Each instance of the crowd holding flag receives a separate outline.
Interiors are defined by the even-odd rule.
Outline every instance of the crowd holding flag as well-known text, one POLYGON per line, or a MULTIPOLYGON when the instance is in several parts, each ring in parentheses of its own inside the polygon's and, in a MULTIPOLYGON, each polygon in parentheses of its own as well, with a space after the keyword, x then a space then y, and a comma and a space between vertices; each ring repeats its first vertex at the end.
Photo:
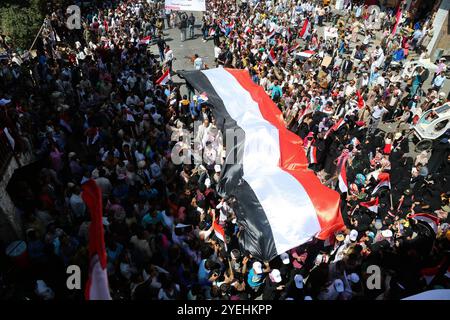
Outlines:
POLYGON ((111 300, 109 289, 107 270, 107 256, 104 239, 103 214, 103 205, 102 192, 100 188, 93 179, 90 179, 82 185, 82 198, 89 210, 91 217, 91 222, 89 228, 89 255, 90 259, 89 276, 85 291, 85 296, 86 300, 111 300))
POLYGON ((156 84, 159 85, 166 85, 171 79, 170 75, 170 71, 168 68, 162 75, 161 77, 157 79, 156 84))
POLYGON ((367 208, 369 210, 376 213, 378 212, 379 203, 379 199, 380 198, 376 197, 371 200, 366 202, 361 202, 360 205, 367 208))
POLYGON ((299 37, 305 40, 307 39, 310 34, 311 36, 311 24, 308 19, 305 19, 303 26, 299 33, 299 37))
POLYGON ((389 173, 383 172, 378 175, 378 183, 372 192, 372 195, 376 194, 380 189, 385 188, 391 189, 390 178, 390 177, 389 173))

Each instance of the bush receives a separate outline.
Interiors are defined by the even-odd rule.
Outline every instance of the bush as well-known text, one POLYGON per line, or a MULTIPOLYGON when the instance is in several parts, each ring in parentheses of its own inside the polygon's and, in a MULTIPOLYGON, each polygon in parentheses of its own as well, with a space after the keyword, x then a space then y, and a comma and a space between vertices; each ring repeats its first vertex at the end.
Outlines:
POLYGON ((0 8, 0 32, 10 38, 12 42, 8 44, 14 48, 28 50, 42 25, 45 17, 44 12, 44 0, 19 1, 21 0, 9 1, 2 1, 2 4, 0 8))

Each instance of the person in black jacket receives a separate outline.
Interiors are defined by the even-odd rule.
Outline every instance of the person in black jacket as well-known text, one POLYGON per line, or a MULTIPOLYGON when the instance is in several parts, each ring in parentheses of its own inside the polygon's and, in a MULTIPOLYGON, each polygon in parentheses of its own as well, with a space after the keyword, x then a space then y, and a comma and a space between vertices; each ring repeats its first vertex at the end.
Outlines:
POLYGON ((343 77, 346 82, 348 77, 348 76, 352 70, 353 66, 353 63, 349 56, 347 56, 345 60, 342 63, 342 77, 343 77))
POLYGON ((195 18, 193 14, 194 13, 191 13, 188 19, 189 36, 191 40, 192 39, 194 38, 195 18))
POLYGON ((165 60, 165 51, 166 43, 164 39, 159 35, 158 34, 157 42, 157 46, 158 46, 161 63, 162 62, 165 60))
POLYGON ((282 293, 285 287, 285 285, 281 285, 282 278, 281 275, 280 271, 277 269, 273 269, 272 271, 266 279, 265 287, 263 293, 263 300, 279 300, 282 293))
POLYGON ((181 40, 183 43, 186 39, 186 36, 188 24, 188 18, 186 13, 181 13, 180 16, 180 20, 179 25, 181 40))

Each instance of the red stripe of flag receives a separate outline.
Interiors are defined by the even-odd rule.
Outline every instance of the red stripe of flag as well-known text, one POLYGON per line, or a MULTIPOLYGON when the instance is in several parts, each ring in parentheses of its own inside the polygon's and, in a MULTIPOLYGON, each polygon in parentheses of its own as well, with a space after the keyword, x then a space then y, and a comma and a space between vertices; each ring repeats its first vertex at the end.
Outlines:
POLYGON ((323 185, 313 171, 307 169, 308 165, 308 161, 304 149, 302 148, 303 142, 296 134, 286 129, 284 119, 281 112, 275 104, 265 92, 263 88, 254 83, 246 71, 226 68, 225 70, 230 73, 251 96, 254 101, 258 103, 261 114, 264 118, 278 129, 280 145, 280 168, 288 173, 292 176, 302 185, 314 206, 321 229, 320 233, 316 237, 319 239, 324 240, 334 235, 334 232, 343 228, 344 224, 340 211, 340 195, 335 191, 323 185))

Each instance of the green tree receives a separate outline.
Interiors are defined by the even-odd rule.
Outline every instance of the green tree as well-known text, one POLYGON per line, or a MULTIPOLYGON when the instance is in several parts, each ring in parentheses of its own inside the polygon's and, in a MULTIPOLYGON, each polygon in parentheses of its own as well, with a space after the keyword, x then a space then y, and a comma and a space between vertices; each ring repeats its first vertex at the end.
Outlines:
POLYGON ((29 48, 40 29, 45 18, 44 11, 44 0, 32 0, 28 1, 18 0, 13 1, 8 0, 6 1, 2 1, 0 8, 0 32, 11 39, 10 45, 16 48, 25 50, 29 48))

